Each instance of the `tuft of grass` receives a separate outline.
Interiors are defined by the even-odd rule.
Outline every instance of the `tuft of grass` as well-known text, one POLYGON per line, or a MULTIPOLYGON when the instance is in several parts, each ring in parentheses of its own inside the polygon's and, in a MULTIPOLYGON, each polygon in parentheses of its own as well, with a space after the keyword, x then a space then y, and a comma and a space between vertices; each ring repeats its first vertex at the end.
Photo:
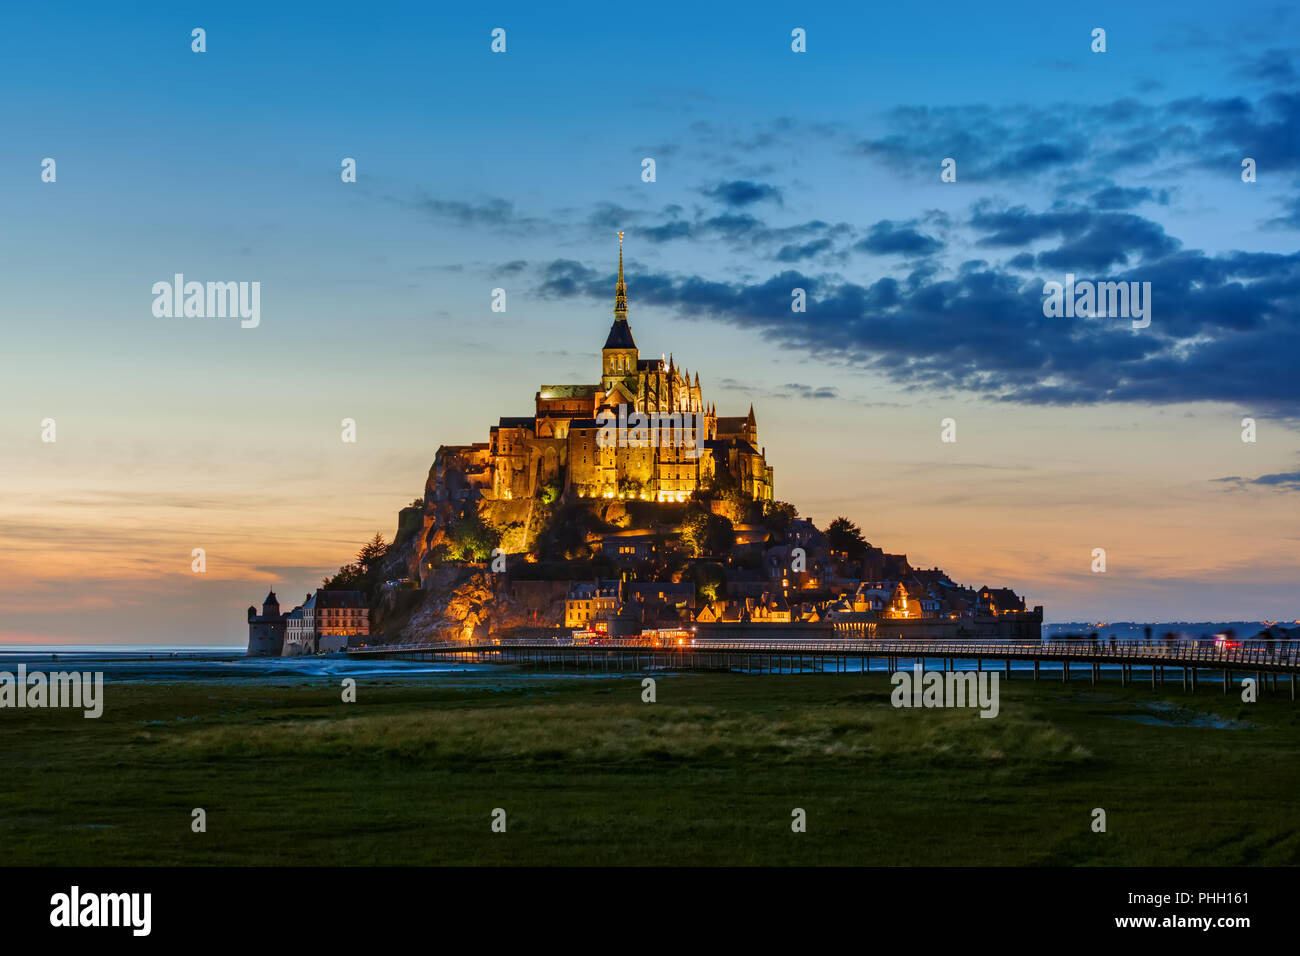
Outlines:
POLYGON ((292 757, 358 760, 391 759, 466 766, 482 761, 509 761, 516 765, 563 762, 585 769, 630 769, 645 761, 775 762, 836 761, 946 766, 1012 762, 1042 768, 1084 762, 1092 755, 1075 737, 1038 718, 1021 714, 985 721, 971 711, 937 710, 898 711, 878 703, 850 716, 832 702, 774 712, 730 709, 718 706, 572 703, 524 703, 512 708, 461 709, 414 714, 362 713, 355 716, 283 720, 252 726, 152 729, 138 733, 140 742, 159 744, 171 760, 292 757))

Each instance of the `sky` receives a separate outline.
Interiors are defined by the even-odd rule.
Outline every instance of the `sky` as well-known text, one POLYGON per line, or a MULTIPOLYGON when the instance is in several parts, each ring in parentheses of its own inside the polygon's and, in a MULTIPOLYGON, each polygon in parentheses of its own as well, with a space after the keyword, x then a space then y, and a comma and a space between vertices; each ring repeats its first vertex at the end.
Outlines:
POLYGON ((520 5, 320 4, 32 5, 0 12, 0 612, 0 642, 244 643, 244 612, 272 587, 289 607, 378 531, 391 539, 399 509, 420 495, 438 445, 483 441, 499 416, 530 415, 539 384, 594 382, 611 317, 619 231, 624 231, 630 322, 643 355, 673 354, 725 416, 754 408, 779 497, 822 525, 839 514, 855 520, 871 543, 972 586, 1011 586, 1052 621, 1297 619, 1300 570, 1300 14, 1272 3, 909 5, 520 5), (1150 325, 1136 329, 1128 318, 1045 316, 1044 285, 1067 278, 1150 283, 1150 325), (193 281, 260 282, 260 320, 155 316, 153 285, 178 273, 193 281), (342 442, 342 419, 356 421, 356 442, 342 442))

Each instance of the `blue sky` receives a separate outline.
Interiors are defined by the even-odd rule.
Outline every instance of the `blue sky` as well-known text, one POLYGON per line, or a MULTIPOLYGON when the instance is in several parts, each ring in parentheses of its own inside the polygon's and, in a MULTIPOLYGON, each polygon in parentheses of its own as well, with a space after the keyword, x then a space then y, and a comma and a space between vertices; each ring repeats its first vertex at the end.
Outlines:
POLYGON ((1046 8, 1042 4, 859 7, 636 5, 497 6, 469 12, 426 5, 135 4, 6 10, 0 18, 0 168, 4 442, 13 452, 1 538, 10 554, 11 637, 79 639, 139 632, 174 639, 178 614, 193 640, 238 640, 238 611, 270 585, 302 592, 417 495, 438 444, 482 440, 496 416, 528 413, 538 383, 589 381, 610 316, 617 230, 626 230, 631 320, 643 353, 674 352, 726 414, 754 400, 781 496, 821 521, 847 512, 876 544, 975 584, 1008 585, 1047 605, 1049 618, 1293 617, 1296 540, 1300 231, 1300 66, 1295 15, 1276 3, 1046 8), (1041 315, 1041 284, 1066 274, 1153 282, 1153 326, 1140 334, 1113 320, 1067 323, 1041 315), (261 281, 262 325, 154 318, 149 287, 179 271, 194 279, 261 281), (1091 547, 1110 546, 1115 573, 1088 572, 1091 547), (191 546, 215 555, 206 578, 188 573, 191 546), (938 448, 938 420, 958 417, 958 445, 938 448), (339 447, 340 418, 359 420, 359 445, 339 447), (40 444, 38 421, 59 420, 58 446, 40 444), (1259 443, 1239 441, 1242 416, 1260 421, 1259 443), (809 312, 789 313, 793 286, 809 290, 809 312), (958 182, 939 182, 940 160, 957 159, 958 182), (340 182, 341 158, 357 159, 358 182, 340 182), (507 53, 489 52, 492 28, 507 30, 507 53), (207 53, 190 52, 191 28, 207 30, 207 53), (792 28, 807 30, 808 53, 790 52, 792 28), (1241 182, 1241 157, 1258 161, 1258 181, 1241 182), (1107 52, 1090 52, 1092 28, 1107 30, 1107 52), (57 183, 39 180, 45 156, 57 160, 57 183), (488 309, 496 287, 509 294, 505 315, 488 309), (50 616, 72 580, 79 600, 50 616), (641 181, 642 158, 656 159, 657 181, 641 181))

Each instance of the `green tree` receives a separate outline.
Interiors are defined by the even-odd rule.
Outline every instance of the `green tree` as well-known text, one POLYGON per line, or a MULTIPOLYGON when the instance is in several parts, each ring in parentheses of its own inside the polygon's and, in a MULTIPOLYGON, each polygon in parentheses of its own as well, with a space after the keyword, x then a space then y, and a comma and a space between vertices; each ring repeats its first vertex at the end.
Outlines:
POLYGON ((841 516, 834 519, 829 525, 826 533, 829 546, 833 550, 847 553, 850 558, 860 557, 867 549, 868 545, 859 527, 847 518, 841 516))
POLYGON ((548 505, 552 504, 560 498, 563 489, 563 485, 560 479, 556 478, 545 482, 539 487, 539 496, 543 504, 548 505))
POLYGON ((363 546, 357 555, 356 562, 368 571, 373 567, 379 564, 386 555, 389 547, 380 533, 376 533, 372 539, 363 546))
POLYGON ((327 590, 360 590, 370 598, 375 594, 382 580, 382 563, 389 549, 381 534, 377 533, 358 552, 355 561, 341 567, 337 573, 322 580, 322 586, 327 590))
POLYGON ((696 588, 697 600, 709 602, 716 601, 724 592, 726 581, 725 571, 720 565, 712 564, 699 564, 693 570, 693 577, 696 588))
POLYGON ((680 526, 682 542, 690 555, 696 557, 722 554, 728 551, 734 546, 735 538, 732 522, 725 518, 703 509, 692 509, 687 512, 680 526))
POLYGON ((327 576, 322 579, 322 587, 326 590, 362 590, 365 586, 365 570, 360 564, 351 563, 341 567, 333 576, 327 576))
POLYGON ((476 513, 470 513, 453 522, 449 532, 452 551, 461 560, 466 561, 485 562, 491 558, 492 552, 500 543, 501 536, 499 531, 487 523, 476 513))
POLYGON ((772 500, 763 501, 763 522, 769 530, 778 533, 784 533, 798 516, 797 506, 787 502, 772 500))

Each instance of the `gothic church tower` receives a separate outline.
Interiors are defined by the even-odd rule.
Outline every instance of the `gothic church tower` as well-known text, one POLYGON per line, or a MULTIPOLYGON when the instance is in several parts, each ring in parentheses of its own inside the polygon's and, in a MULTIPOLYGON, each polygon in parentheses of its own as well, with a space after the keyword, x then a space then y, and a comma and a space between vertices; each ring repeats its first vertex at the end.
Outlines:
POLYGON ((602 371, 601 390, 607 396, 606 404, 617 405, 621 402, 634 405, 636 398, 636 383, 639 354, 627 320, 627 301, 623 262, 623 233, 619 232, 619 261, 614 312, 615 317, 602 351, 602 371), (621 385, 624 396, 611 395, 621 385))

